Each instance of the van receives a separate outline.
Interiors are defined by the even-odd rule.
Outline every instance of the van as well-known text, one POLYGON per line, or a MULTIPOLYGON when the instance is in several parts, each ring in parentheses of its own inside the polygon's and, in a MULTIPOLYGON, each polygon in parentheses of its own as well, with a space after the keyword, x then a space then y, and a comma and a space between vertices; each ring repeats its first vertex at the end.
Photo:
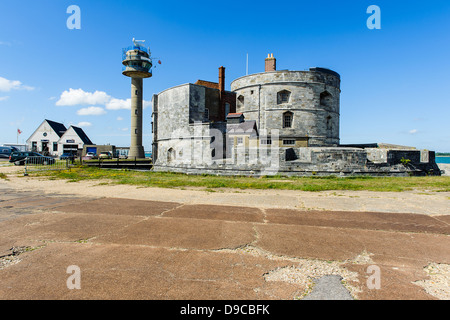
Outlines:
POLYGON ((15 151, 19 151, 18 149, 14 147, 4 146, 0 146, 0 158, 4 158, 8 159, 9 158, 11 153, 15 151))

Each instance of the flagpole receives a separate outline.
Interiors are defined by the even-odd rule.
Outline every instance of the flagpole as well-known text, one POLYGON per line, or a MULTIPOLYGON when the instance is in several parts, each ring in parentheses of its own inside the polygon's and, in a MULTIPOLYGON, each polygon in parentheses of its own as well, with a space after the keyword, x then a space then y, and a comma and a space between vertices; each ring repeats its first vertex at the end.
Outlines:
POLYGON ((248 75, 248 52, 247 52, 246 67, 246 75, 248 75))

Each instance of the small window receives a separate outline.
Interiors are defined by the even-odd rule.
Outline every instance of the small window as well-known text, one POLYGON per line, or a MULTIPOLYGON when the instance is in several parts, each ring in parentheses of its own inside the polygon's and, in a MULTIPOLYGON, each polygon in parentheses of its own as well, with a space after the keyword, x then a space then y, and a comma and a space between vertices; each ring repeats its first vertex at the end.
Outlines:
POLYGON ((225 103, 225 119, 230 112, 230 103, 225 103))
POLYGON ((238 145, 242 145, 243 143, 243 138, 242 137, 238 137, 237 139, 237 143, 238 145))
POLYGON ((205 108, 204 115, 205 120, 209 120, 209 109, 207 108, 205 108))
POLYGON ((292 126, 293 118, 293 114, 291 112, 287 112, 283 114, 283 128, 291 128, 292 126))
POLYGON ((53 151, 58 151, 58 144, 59 143, 55 142, 53 144, 53 151))
POLYGON ((270 139, 263 139, 260 141, 261 145, 270 145, 272 144, 272 140, 270 139))
POLYGON ((287 90, 283 90, 283 91, 278 92, 277 97, 277 102, 278 104, 289 103, 290 97, 291 92, 287 90))
POLYGON ((244 96, 240 95, 237 99, 237 107, 240 108, 244 107, 244 96))
POLYGON ((283 140, 283 145, 295 145, 296 140, 291 140, 292 139, 288 140, 283 140))
POLYGON ((333 105, 333 98, 331 94, 329 92, 325 91, 320 94, 320 105, 326 108, 331 109, 333 105))
POLYGON ((138 129, 135 129, 135 134, 138 134, 138 129))
POLYGON ((135 114, 138 115, 138 109, 135 109, 135 114))

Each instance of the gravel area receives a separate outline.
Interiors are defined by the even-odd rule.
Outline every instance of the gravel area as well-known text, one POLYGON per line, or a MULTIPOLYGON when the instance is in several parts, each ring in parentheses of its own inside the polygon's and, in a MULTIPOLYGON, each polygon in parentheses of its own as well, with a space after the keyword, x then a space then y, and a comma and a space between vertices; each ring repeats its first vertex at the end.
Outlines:
POLYGON ((268 259, 275 260, 284 260, 293 262, 293 265, 276 269, 269 272, 264 275, 264 279, 269 282, 276 281, 280 281, 307 286, 307 288, 303 293, 294 299, 302 299, 311 293, 316 284, 319 279, 325 276, 340 276, 342 284, 349 292, 353 299, 358 299, 358 293, 362 291, 358 287, 358 273, 347 270, 343 265, 347 263, 365 264, 371 262, 370 254, 364 252, 351 261, 325 261, 314 259, 301 259, 274 255, 261 249, 250 245, 242 248, 232 250, 228 249, 220 250, 236 253, 253 255, 254 256, 263 256, 268 259))
POLYGON ((428 280, 417 281, 413 283, 424 288, 427 293, 441 300, 450 300, 450 264, 441 264, 431 263, 423 269, 429 275, 430 279, 428 280))

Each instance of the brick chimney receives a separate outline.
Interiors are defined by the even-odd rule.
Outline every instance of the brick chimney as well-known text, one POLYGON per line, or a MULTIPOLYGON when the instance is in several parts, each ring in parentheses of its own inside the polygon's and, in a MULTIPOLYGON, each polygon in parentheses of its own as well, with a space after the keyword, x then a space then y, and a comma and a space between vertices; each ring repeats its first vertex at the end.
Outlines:
POLYGON ((268 54, 268 56, 265 60, 265 72, 276 71, 276 60, 273 56, 273 54, 268 54))
POLYGON ((225 91, 225 69, 222 65, 220 68, 219 66, 219 89, 221 92, 225 91))

